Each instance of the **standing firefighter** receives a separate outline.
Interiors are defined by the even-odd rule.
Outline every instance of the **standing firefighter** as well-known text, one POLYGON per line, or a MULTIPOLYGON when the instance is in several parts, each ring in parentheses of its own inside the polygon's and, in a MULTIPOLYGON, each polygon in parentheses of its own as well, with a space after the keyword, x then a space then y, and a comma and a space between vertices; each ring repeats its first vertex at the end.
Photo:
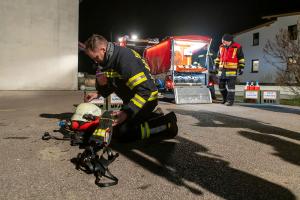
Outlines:
POLYGON ((219 88, 223 98, 223 102, 222 103, 228 106, 232 106, 234 102, 235 92, 235 84, 237 75, 242 75, 245 64, 245 61, 241 45, 233 41, 233 36, 228 34, 224 34, 222 38, 222 44, 220 45, 218 54, 215 60, 215 66, 218 71, 219 81, 219 88))
POLYGON ((159 136, 165 138, 173 138, 177 135, 178 129, 176 122, 176 115, 172 112, 166 115, 154 111, 158 103, 158 91, 150 74, 148 65, 141 57, 138 53, 128 48, 117 46, 112 43, 107 41, 102 35, 92 35, 85 43, 85 48, 86 54, 98 64, 98 68, 96 74, 96 88, 99 93, 89 93, 86 97, 85 101, 87 102, 99 97, 102 96, 106 97, 114 92, 123 100, 124 105, 121 110, 113 113, 115 119, 113 124, 114 128, 114 136, 123 141, 130 141, 138 139, 145 139, 150 137, 159 136))

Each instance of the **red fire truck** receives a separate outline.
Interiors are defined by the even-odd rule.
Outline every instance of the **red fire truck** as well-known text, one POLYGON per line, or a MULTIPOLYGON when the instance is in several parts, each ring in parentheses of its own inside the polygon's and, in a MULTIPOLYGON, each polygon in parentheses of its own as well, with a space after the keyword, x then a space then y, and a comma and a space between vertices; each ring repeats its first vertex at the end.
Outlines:
POLYGON ((141 55, 143 55, 144 50, 149 47, 150 47, 159 43, 159 39, 157 38, 140 39, 138 38, 130 38, 130 37, 126 35, 121 37, 120 37, 116 43, 117 45, 129 48, 134 50, 137 52, 141 55))

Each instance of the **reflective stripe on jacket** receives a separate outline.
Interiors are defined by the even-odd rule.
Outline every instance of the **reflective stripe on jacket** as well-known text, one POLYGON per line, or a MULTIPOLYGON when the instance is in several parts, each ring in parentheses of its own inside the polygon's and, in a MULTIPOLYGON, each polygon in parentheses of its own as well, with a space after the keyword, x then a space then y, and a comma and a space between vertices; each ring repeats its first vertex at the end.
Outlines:
POLYGON ((245 61, 241 45, 235 42, 233 42, 229 47, 225 47, 223 44, 219 47, 219 51, 216 59, 215 60, 215 64, 217 68, 222 69, 222 68, 232 70, 236 70, 239 68, 244 68, 245 64, 245 61))

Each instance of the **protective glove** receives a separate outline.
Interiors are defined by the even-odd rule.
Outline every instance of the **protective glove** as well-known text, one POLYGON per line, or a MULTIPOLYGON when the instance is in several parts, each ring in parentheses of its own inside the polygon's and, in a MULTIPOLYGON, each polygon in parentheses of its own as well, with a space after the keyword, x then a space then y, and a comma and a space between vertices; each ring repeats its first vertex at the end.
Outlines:
POLYGON ((238 69, 238 75, 242 75, 243 73, 243 69, 238 69))
POLYGON ((216 69, 209 71, 209 73, 214 74, 218 74, 218 70, 216 69))

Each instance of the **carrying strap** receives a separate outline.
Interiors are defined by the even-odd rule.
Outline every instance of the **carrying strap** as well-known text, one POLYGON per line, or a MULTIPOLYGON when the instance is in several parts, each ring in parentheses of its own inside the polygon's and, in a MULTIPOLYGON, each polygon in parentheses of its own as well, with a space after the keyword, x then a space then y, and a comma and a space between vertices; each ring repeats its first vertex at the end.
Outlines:
POLYGON ((100 187, 107 187, 112 186, 118 184, 118 178, 113 175, 109 170, 108 167, 119 155, 117 152, 114 156, 111 149, 107 147, 108 148, 105 148, 103 152, 105 153, 106 151, 108 158, 109 159, 105 159, 102 154, 99 160, 98 158, 95 163, 94 174, 96 178, 95 183, 97 185, 100 187), (106 177, 106 178, 111 180, 113 182, 100 182, 102 177, 106 177))
POLYGON ((100 179, 98 179, 99 181, 97 181, 97 178, 96 177, 95 184, 101 187, 107 187, 112 186, 118 184, 118 178, 117 178, 112 174, 111 173, 108 169, 106 171, 107 173, 108 174, 103 176, 105 177, 112 180, 114 182, 110 182, 100 183, 100 181, 99 183, 100 179))
POLYGON ((62 138, 50 135, 50 133, 49 132, 45 132, 43 136, 42 135, 42 140, 48 140, 52 139, 59 140, 69 140, 72 138, 70 137, 64 137, 62 138))

